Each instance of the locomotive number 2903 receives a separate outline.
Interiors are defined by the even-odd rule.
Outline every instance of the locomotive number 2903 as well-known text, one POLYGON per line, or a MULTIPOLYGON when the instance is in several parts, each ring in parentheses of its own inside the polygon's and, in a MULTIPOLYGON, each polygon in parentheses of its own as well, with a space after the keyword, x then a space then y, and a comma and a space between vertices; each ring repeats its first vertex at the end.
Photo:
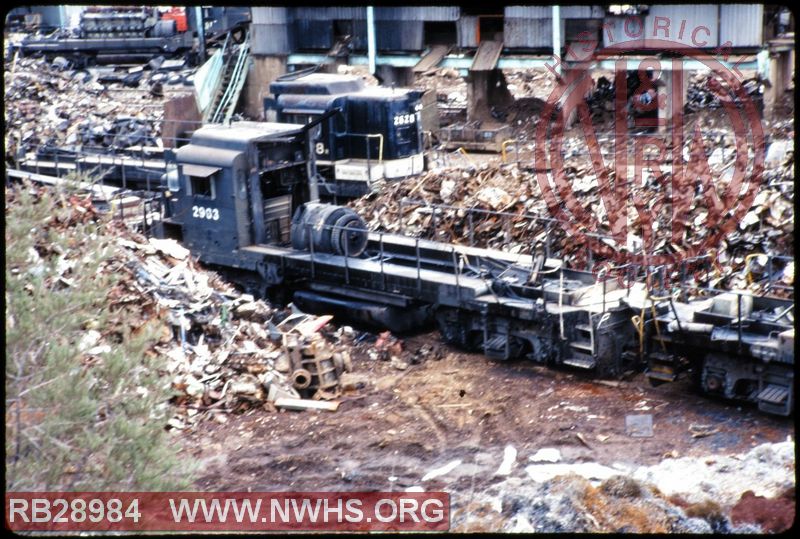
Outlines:
POLYGON ((212 220, 216 221, 219 220, 219 210, 216 208, 207 208, 199 206, 192 206, 192 216, 196 218, 212 220))

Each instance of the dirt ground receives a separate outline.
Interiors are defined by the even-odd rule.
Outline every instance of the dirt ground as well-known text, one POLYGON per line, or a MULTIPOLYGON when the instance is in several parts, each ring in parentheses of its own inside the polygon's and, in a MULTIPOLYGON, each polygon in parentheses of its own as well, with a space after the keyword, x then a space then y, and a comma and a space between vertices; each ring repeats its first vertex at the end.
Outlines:
POLYGON ((518 465, 542 447, 558 447, 565 461, 653 465, 666 456, 677 457, 746 451, 761 443, 783 441, 794 432, 793 420, 763 415, 753 408, 709 399, 690 392, 688 380, 652 388, 642 375, 623 382, 594 380, 580 373, 548 369, 526 361, 495 362, 479 354, 464 353, 441 343, 436 332, 406 338, 405 347, 413 353, 426 343, 436 348, 424 361, 401 372, 386 362, 368 359, 365 347, 353 356, 354 372, 367 375, 369 386, 345 393, 337 412, 280 412, 258 408, 228 419, 224 424, 204 420, 193 431, 179 435, 186 457, 199 463, 198 491, 349 490, 397 491, 413 487, 451 492, 453 505, 466 502, 473 493, 501 480, 493 476, 509 443, 519 451, 518 465), (625 433, 625 416, 629 414, 653 414, 654 434, 649 438, 632 438, 625 433), (452 472, 423 483, 420 479, 428 472, 457 459, 463 463, 452 472), (719 432, 700 438, 692 438, 691 425, 715 427, 719 432))

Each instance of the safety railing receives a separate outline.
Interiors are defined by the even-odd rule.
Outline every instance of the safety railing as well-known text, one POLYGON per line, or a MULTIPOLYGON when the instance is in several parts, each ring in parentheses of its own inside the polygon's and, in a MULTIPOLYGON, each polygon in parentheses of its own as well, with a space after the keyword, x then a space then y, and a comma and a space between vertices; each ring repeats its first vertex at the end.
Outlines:
MULTIPOLYGON (((344 284, 348 286, 360 284, 353 282, 352 263, 353 258, 374 260, 377 256, 380 291, 396 293, 396 289, 389 290, 385 265, 392 257, 397 257, 397 253, 387 253, 385 246, 385 237, 392 234, 380 231, 370 231, 360 228, 356 229, 327 224, 304 223, 308 243, 306 247, 310 254, 310 278, 315 281, 320 279, 320 272, 318 254, 338 255, 342 257, 342 267, 344 275, 344 284), (368 233, 377 236, 377 252, 365 250, 356 257, 351 257, 347 235, 353 233, 368 233), (322 253, 313 238, 328 232, 333 237, 342 238, 341 248, 343 253, 332 253, 333 248, 322 253)), ((450 272, 453 276, 457 302, 463 299, 461 285, 465 275, 465 268, 469 270, 467 275, 487 281, 489 293, 496 294, 490 282, 495 282, 507 268, 517 265, 510 262, 493 261, 488 267, 479 260, 468 261, 473 256, 461 250, 455 245, 451 245, 449 250, 450 272)), ((422 238, 413 238, 413 256, 407 253, 401 256, 406 262, 401 266, 414 269, 414 292, 420 296, 424 294, 422 274, 424 267, 427 263, 436 263, 436 271, 442 272, 441 262, 445 259, 429 260, 422 256, 421 247, 422 238)), ((539 279, 539 283, 518 283, 513 286, 528 299, 532 297, 545 297, 545 279, 539 279)), ((564 266, 552 269, 538 271, 539 276, 549 275, 559 272, 559 305, 564 302, 564 266)), ((605 312, 606 283, 602 282, 603 298, 601 303, 605 312)), ((404 293, 412 293, 409 288, 404 293)))
MULTIPOLYGON (((232 71, 230 79, 216 108, 212 113, 209 120, 212 123, 228 122, 232 115, 235 104, 234 99, 238 98, 244 79, 246 76, 245 68, 249 60, 249 33, 245 35, 245 40, 239 47, 238 53, 232 71)), ((225 74, 223 74, 223 82, 225 79, 225 74)))
POLYGON ((153 191, 154 187, 162 188, 161 177, 166 170, 166 164, 164 160, 153 156, 143 146, 136 151, 128 150, 123 153, 94 152, 93 149, 103 150, 104 148, 90 146, 64 153, 57 151, 46 153, 47 148, 42 148, 42 152, 30 159, 25 159, 17 164, 27 170, 32 170, 40 175, 43 170, 52 171, 51 175, 57 178, 66 178, 70 173, 80 177, 86 175, 103 186, 108 186, 108 179, 115 170, 119 170, 119 179, 122 189, 127 190, 129 186, 129 176, 135 171, 140 178, 146 191, 153 191))
MULTIPOLYGON (((412 289, 397 290, 398 280, 394 281, 390 291, 385 264, 397 253, 387 253, 385 247, 385 232, 379 231, 370 233, 377 236, 377 253, 373 250, 362 252, 355 258, 375 260, 377 255, 380 290, 384 292, 416 294, 421 298, 424 293, 422 270, 427 260, 421 255, 421 238, 414 238, 413 260, 406 253, 404 267, 413 267, 415 271, 415 281, 412 289)), ((348 235, 353 233, 364 234, 369 232, 364 229, 355 229, 333 225, 315 225, 309 222, 306 226, 306 236, 309 240, 311 280, 319 280, 319 261, 317 257, 318 248, 314 241, 314 232, 330 231, 332 236, 341 238, 342 264, 345 286, 363 286, 363 282, 354 282, 348 235)), ((584 286, 600 286, 602 291, 599 300, 579 305, 591 313, 594 305, 601 307, 600 314, 608 313, 608 281, 621 272, 627 272, 631 278, 625 287, 629 290, 634 282, 640 282, 643 274, 646 281, 661 271, 661 267, 652 267, 633 264, 623 264, 615 267, 609 266, 601 269, 594 284, 587 281, 584 286)), ((743 311, 742 297, 751 293, 744 291, 731 291, 708 287, 700 287, 712 294, 733 293, 737 296, 736 314, 729 326, 736 331, 737 346, 741 349, 748 320, 743 311)), ((545 285, 554 279, 540 278, 537 283, 529 282, 517 283, 511 288, 505 287, 507 297, 531 300, 538 297, 545 298, 545 285)), ((565 284, 564 265, 539 272, 542 276, 557 273, 557 303, 559 307, 559 328, 562 338, 566 338, 563 314, 568 288, 565 284)), ((458 304, 462 301, 461 283, 464 277, 463 260, 470 256, 451 244, 449 273, 453 276, 458 304)), ((678 325, 678 332, 682 335, 684 330, 674 303, 675 294, 655 295, 654 289, 648 286, 646 298, 651 301, 652 319, 656 319, 655 302, 668 301, 678 325)), ((492 284, 502 282, 502 268, 515 265, 496 262, 495 271, 481 277, 491 281, 488 288, 492 294, 496 294, 492 284)), ((640 321, 634 321, 642 339, 645 320, 643 315, 640 321)), ((471 277, 479 279, 483 272, 476 273, 475 267, 467 261, 471 277)), ((594 351, 594 320, 590 314, 591 342, 594 351)), ((442 271, 440 259, 437 271, 442 271)), ((789 260, 791 257, 775 257, 789 260)), ((785 316, 789 309, 779 316, 785 316)), ((478 269, 482 268, 479 261, 478 269)))
MULTIPOLYGON (((468 245, 473 248, 476 244, 475 237, 475 223, 476 217, 491 218, 499 218, 502 222, 501 226, 505 236, 504 241, 507 245, 512 241, 511 232, 511 221, 516 220, 533 221, 544 224, 547 228, 544 243, 544 248, 546 256, 550 257, 552 253, 552 232, 560 227, 559 221, 552 217, 545 217, 539 214, 506 212, 470 207, 462 207, 445 204, 432 203, 419 199, 402 198, 399 202, 399 221, 401 234, 407 234, 407 228, 405 214, 406 208, 424 208, 431 213, 432 237, 439 241, 439 213, 446 211, 455 212, 466 215, 468 245)), ((586 232, 585 236, 596 240, 613 239, 611 236, 586 232)), ((451 237, 448 241, 459 241, 458 237, 451 237)), ((587 245, 587 253, 591 252, 587 245)))
MULTIPOLYGON (((387 253, 385 249, 385 237, 387 233, 379 231, 370 231, 364 228, 351 228, 336 225, 307 223, 304 225, 308 243, 307 248, 310 254, 310 278, 316 281, 319 277, 317 254, 337 255, 328 251, 320 254, 319 247, 315 244, 314 237, 322 231, 327 232, 332 236, 341 238, 342 255, 345 285, 352 286, 351 262, 352 258, 365 259, 373 259, 377 256, 381 292, 396 292, 389 290, 385 265, 392 253, 387 253), (356 257, 351 256, 348 235, 353 233, 377 235, 377 253, 365 250, 356 257)), ((415 283, 414 288, 417 294, 423 294, 423 286, 422 273, 425 260, 421 253, 420 238, 414 238, 414 253, 413 260, 409 261, 415 272, 415 283)), ((452 271, 455 281, 457 299, 461 302, 462 292, 460 287, 463 276, 463 269, 459 263, 459 252, 455 245, 450 248, 450 259, 452 263, 452 271)))
POLYGON ((377 133, 370 133, 366 134, 356 133, 345 133, 336 135, 337 139, 341 140, 345 138, 360 138, 364 140, 366 160, 367 162, 367 178, 369 183, 371 184, 373 180, 372 173, 372 153, 370 140, 378 139, 378 165, 383 164, 384 156, 384 138, 383 134, 377 133))

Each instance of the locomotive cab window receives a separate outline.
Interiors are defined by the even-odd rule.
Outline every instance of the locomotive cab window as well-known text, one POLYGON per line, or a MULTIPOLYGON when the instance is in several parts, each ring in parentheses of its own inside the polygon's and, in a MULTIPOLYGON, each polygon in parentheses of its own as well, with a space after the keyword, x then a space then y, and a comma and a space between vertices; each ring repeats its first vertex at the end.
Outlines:
POLYGON ((191 188, 191 194, 198 196, 202 196, 214 199, 213 179, 213 175, 208 177, 204 177, 190 176, 191 188))
POLYGON ((215 186, 215 181, 221 168, 216 167, 212 167, 200 165, 188 165, 183 165, 183 172, 187 179, 187 185, 190 195, 206 197, 210 199, 214 199, 216 195, 215 186))

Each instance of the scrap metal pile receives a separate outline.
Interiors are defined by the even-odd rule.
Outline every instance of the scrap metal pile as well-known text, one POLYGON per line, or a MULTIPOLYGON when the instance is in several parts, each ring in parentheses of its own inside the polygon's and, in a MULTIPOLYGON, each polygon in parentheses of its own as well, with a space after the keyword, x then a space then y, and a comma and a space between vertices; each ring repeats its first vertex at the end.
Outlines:
MULTIPOLYGON (((722 94, 714 83, 715 79, 707 72, 694 72, 690 78, 687 93, 687 100, 685 107, 687 111, 695 111, 713 109, 718 109, 723 107, 722 94)), ((759 103, 763 98, 762 83, 756 76, 742 81, 742 88, 747 97, 755 103, 759 103)), ((739 100, 737 96, 733 96, 733 102, 738 104, 739 100)))
POLYGON ((4 102, 14 105, 5 108, 5 159, 15 163, 42 146, 68 147, 74 149, 112 149, 138 145, 159 145, 164 98, 192 91, 191 78, 193 70, 184 68, 185 61, 166 60, 160 56, 146 65, 121 68, 103 67, 73 70, 65 58, 57 58, 51 64, 40 58, 17 58, 7 63, 4 75, 4 102))
POLYGON ((118 254, 104 269, 123 276, 110 298, 111 304, 122 309, 136 310, 141 318, 158 318, 165 326, 163 337, 152 351, 166 358, 163 369, 176 393, 172 403, 178 405, 177 415, 168 422, 172 428, 183 429, 208 414, 223 423, 226 414, 263 406, 294 409, 315 408, 335 411, 337 402, 318 402, 340 397, 339 380, 343 373, 350 370, 349 350, 341 344, 348 340, 344 333, 323 335, 322 330, 331 318, 279 311, 249 295, 240 293, 214 273, 203 269, 191 258, 189 251, 173 240, 148 239, 119 227, 118 254))
MULTIPOLYGON (((331 318, 276 310, 263 301, 241 293, 212 272, 204 270, 191 257, 189 251, 173 240, 148 238, 129 230, 120 221, 108 221, 106 227, 114 246, 99 268, 100 273, 117 277, 107 296, 112 319, 102 328, 87 328, 78 344, 86 362, 101 361, 112 345, 128 335, 153 335, 154 341, 147 353, 162 358, 159 374, 174 392, 169 409, 166 402, 161 407, 172 415, 166 424, 172 429, 184 429, 204 418, 225 422, 228 414, 255 408, 278 409, 316 409, 336 411, 342 391, 342 381, 350 369, 350 344, 355 336, 353 331, 324 329, 331 318)), ((69 219, 50 220, 47 226, 69 228, 77 223, 98 222, 100 218, 89 197, 74 194, 66 198, 70 213, 69 219)), ((72 286, 71 271, 83 251, 78 248, 58 254, 57 264, 61 286, 72 286)), ((47 234, 40 234, 42 241, 30 255, 33 264, 40 264, 52 249, 45 241, 47 234)))
POLYGON ((440 121, 445 125, 457 120, 462 121, 466 118, 467 96, 466 82, 456 69, 440 68, 430 70, 417 76, 414 85, 416 89, 424 91, 432 90, 436 91, 436 98, 440 121))
POLYGON ((86 365, 103 359, 115 343, 133 336, 150 335, 152 344, 145 353, 160 358, 158 374, 173 391, 172 399, 159 407, 168 414, 167 427, 181 431, 207 418, 226 423, 228 415, 249 410, 311 410, 337 411, 341 399, 369 385, 364 373, 352 372, 352 354, 357 353, 373 361, 383 361, 400 371, 427 359, 439 359, 440 353, 430 344, 415 350, 407 349, 403 342, 386 331, 379 336, 329 324, 333 317, 308 315, 291 306, 281 310, 236 289, 217 273, 205 269, 176 240, 149 238, 131 230, 120 220, 110 220, 93 205, 91 196, 76 193, 63 196, 66 217, 51 218, 37 234, 37 243, 28 256, 33 269, 52 262, 57 269, 57 288, 74 286, 73 268, 85 253, 80 244, 69 250, 56 250, 47 242, 49 229, 68 229, 80 224, 101 224, 108 246, 97 273, 115 277, 106 299, 112 316, 103 327, 87 326, 78 343, 86 365))
MULTIPOLYGON (((528 253, 545 245, 550 230, 549 249, 552 256, 564 258, 570 266, 582 269, 604 257, 611 258, 615 251, 638 252, 642 243, 641 216, 630 205, 628 245, 617 245, 612 238, 607 215, 601 196, 602 190, 580 139, 566 139, 564 145, 566 151, 565 172, 578 203, 598 224, 595 229, 584 227, 584 231, 609 237, 598 240, 591 255, 585 242, 575 241, 560 224, 553 222, 535 173, 519 164, 487 164, 433 169, 420 177, 387 185, 384 193, 368 195, 351 203, 373 229, 425 238, 499 249, 514 253, 528 253), (504 215, 491 215, 489 211, 499 212, 504 215), (430 205, 445 205, 435 209, 430 205)), ((745 288, 757 293, 764 291, 768 258, 751 254, 793 256, 794 212, 794 162, 793 147, 790 141, 774 141, 768 150, 763 180, 752 206, 733 232, 727 235, 718 247, 716 259, 710 262, 707 273, 700 272, 691 284, 723 288, 745 288)), ((653 231, 655 254, 684 253, 705 241, 710 229, 709 210, 701 194, 687 189, 680 196, 690 197, 685 233, 679 243, 672 243, 670 227, 665 225, 653 231)), ((721 134, 708 141, 709 164, 715 174, 730 182, 723 172, 733 161, 730 137, 721 134)), ((648 211, 663 200, 660 186, 666 178, 651 177, 636 194, 644 198, 648 211)), ((787 286, 793 285, 794 267, 790 264, 773 266, 773 278, 787 286)))

